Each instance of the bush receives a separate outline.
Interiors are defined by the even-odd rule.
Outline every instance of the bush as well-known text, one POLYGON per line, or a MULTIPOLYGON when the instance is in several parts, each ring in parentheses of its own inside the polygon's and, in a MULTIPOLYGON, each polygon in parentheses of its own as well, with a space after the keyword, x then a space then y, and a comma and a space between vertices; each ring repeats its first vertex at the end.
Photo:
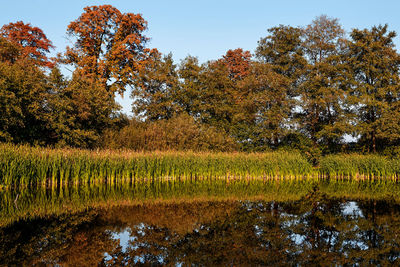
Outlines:
POLYGON ((162 120, 148 123, 132 120, 130 124, 118 131, 114 130, 107 130, 101 140, 101 146, 105 148, 116 149, 124 148, 124 149, 152 151, 155 150, 182 150, 205 151, 232 151, 237 149, 237 145, 234 140, 224 133, 212 127, 201 125, 188 115, 184 114, 172 118, 168 120, 162 120))

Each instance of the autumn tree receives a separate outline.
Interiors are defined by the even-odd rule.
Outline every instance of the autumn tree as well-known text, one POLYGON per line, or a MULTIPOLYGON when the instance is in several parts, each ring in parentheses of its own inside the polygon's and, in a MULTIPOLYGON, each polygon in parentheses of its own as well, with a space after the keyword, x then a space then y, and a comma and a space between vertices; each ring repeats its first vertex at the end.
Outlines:
POLYGON ((6 39, 15 44, 21 48, 21 53, 25 56, 29 57, 37 64, 41 66, 52 67, 54 66, 54 62, 47 55, 54 47, 51 42, 40 28, 32 26, 31 24, 22 22, 23 21, 17 21, 17 22, 4 25, 0 30, 0 36, 6 39))
POLYGON ((400 56, 396 51, 393 43, 396 33, 392 31, 388 31, 388 25, 382 26, 375 26, 370 29, 361 30, 355 29, 351 32, 351 40, 348 44, 348 52, 345 57, 352 73, 353 83, 349 90, 350 95, 349 100, 356 117, 356 122, 353 129, 356 134, 360 136, 360 140, 368 151, 375 151, 384 148, 385 145, 398 144, 400 139, 400 125, 399 121, 400 113, 400 56))
POLYGON ((109 92, 117 92, 122 94, 125 90, 126 86, 132 85, 135 78, 139 71, 143 69, 148 59, 149 55, 152 51, 144 47, 149 39, 142 34, 147 28, 147 23, 140 14, 126 13, 122 13, 117 9, 110 5, 84 7, 84 11, 78 19, 70 23, 68 27, 67 34, 75 39, 74 47, 68 47, 65 55, 64 62, 68 64, 72 64, 76 67, 76 71, 83 75, 99 81, 109 92))
POLYGON ((237 79, 242 79, 248 75, 249 73, 251 59, 251 55, 250 51, 243 51, 242 47, 234 50, 228 50, 224 56, 219 61, 224 64, 227 68, 229 72, 229 77, 234 80, 237 79))

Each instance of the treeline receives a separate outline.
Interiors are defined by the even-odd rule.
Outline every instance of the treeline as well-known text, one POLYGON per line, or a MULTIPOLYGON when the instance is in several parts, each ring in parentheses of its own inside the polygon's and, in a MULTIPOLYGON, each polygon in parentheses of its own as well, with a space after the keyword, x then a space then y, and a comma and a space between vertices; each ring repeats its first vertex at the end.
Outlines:
POLYGON ((147 27, 146 21, 139 14, 123 13, 109 5, 87 7, 79 18, 68 25, 67 33, 74 44, 55 58, 46 57, 52 45, 41 30, 23 22, 11 23, 3 26, 0 33, 0 141, 56 146, 126 148, 137 150, 219 150, 263 151, 282 148, 303 150, 310 158, 316 159, 323 153, 350 151, 396 153, 400 140, 400 56, 395 49, 394 40, 396 33, 381 25, 366 29, 354 29, 347 35, 337 19, 320 16, 305 27, 279 26, 268 29, 266 37, 261 38, 254 53, 240 49, 230 50, 219 59, 200 64, 196 57, 189 56, 177 64, 173 62, 172 55, 163 55, 156 50, 147 48, 148 38, 143 34, 147 27), (128 87, 132 88, 133 109, 132 119, 119 112, 120 108, 115 101, 115 94, 123 94, 128 87), (72 78, 65 78, 58 69, 64 65, 72 66, 72 78))

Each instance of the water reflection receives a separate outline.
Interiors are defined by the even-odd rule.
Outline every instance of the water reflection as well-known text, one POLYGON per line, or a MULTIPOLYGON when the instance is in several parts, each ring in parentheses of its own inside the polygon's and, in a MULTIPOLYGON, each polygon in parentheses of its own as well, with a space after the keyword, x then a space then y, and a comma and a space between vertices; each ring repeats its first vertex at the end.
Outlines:
POLYGON ((378 200, 350 200, 330 197, 315 189, 298 200, 290 201, 208 201, 130 205, 124 205, 105 208, 89 208, 84 211, 67 213, 19 221, 0 229, 0 265, 56 265, 79 266, 169 265, 222 265, 226 266, 247 265, 339 265, 344 266, 361 265, 398 265, 400 253, 400 206, 394 199, 378 200))

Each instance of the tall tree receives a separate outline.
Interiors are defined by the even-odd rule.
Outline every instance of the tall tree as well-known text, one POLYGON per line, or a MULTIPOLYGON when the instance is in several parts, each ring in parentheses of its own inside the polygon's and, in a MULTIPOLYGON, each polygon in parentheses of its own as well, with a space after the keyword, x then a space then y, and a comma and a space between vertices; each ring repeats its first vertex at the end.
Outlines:
POLYGON ((197 58, 192 56, 188 56, 180 63, 178 72, 180 83, 179 91, 177 95, 177 102, 183 111, 191 116, 197 120, 200 118, 202 102, 200 95, 205 86, 202 83, 200 78, 205 68, 201 65, 200 65, 197 58))
POLYGON ((28 23, 26 24, 20 20, 15 23, 10 23, 3 26, 0 30, 0 36, 21 47, 21 53, 26 56, 30 57, 37 64, 42 66, 53 67, 55 63, 46 55, 51 51, 49 50, 54 48, 51 41, 50 41, 39 27, 35 27, 28 23))
POLYGON ((337 19, 333 19, 324 15, 317 18, 309 25, 304 30, 304 41, 303 45, 308 61, 304 78, 305 79, 300 86, 300 103, 301 110, 298 115, 301 127, 301 131, 311 138, 315 146, 319 144, 330 150, 336 149, 336 145, 340 143, 347 128, 346 117, 342 108, 342 104, 345 99, 345 93, 342 81, 346 79, 345 65, 341 63, 341 57, 344 40, 344 31, 339 23, 337 19))
POLYGON ((122 13, 117 9, 110 5, 84 7, 84 11, 78 19, 70 23, 66 34, 77 39, 72 48, 68 47, 65 56, 65 63, 72 64, 75 66, 77 71, 86 76, 90 76, 94 79, 98 80, 108 91, 123 93, 127 85, 132 85, 135 78, 139 71, 143 69, 148 59, 149 55, 152 51, 144 47, 149 39, 142 34, 147 28, 147 23, 140 14, 126 13, 122 13))
POLYGON ((202 85, 201 91, 199 92, 201 101, 200 112, 200 118, 202 122, 221 129, 232 136, 236 138, 246 122, 249 118, 244 105, 248 92, 240 90, 248 88, 240 88, 238 85, 239 81, 249 74, 249 52, 240 49, 230 50, 220 59, 215 61, 211 61, 204 65, 199 79, 202 85))
POLYGON ((262 150, 271 148, 276 148, 287 132, 289 118, 292 106, 293 99, 289 98, 287 94, 287 89, 290 85, 290 79, 282 75, 275 72, 273 65, 266 63, 258 62, 254 62, 251 66, 249 74, 239 85, 241 92, 247 92, 247 94, 242 96, 241 105, 249 118, 245 126, 247 130, 246 134, 242 138, 241 143, 247 143, 249 149, 262 150))
POLYGON ((262 118, 259 123, 260 136, 271 145, 277 146, 278 141, 282 142, 282 138, 287 135, 284 142, 287 146, 291 135, 296 138, 303 137, 293 130, 298 126, 293 117, 298 109, 299 104, 298 102, 300 93, 299 88, 300 84, 304 81, 305 71, 307 64, 304 51, 303 40, 304 31, 302 28, 282 25, 268 29, 268 35, 259 40, 255 55, 259 63, 266 66, 259 65, 258 69, 264 72, 257 71, 262 79, 252 78, 259 84, 258 88, 263 88, 264 95, 263 99, 269 104, 265 106, 262 118), (285 84, 286 91, 282 91, 282 83, 285 84), (260 84, 260 80, 264 81, 264 85, 260 84), (278 75, 273 75, 271 71, 275 72, 278 75), (273 97, 277 97, 275 102, 273 97), (266 130, 262 131, 263 127, 266 130))
POLYGON ((345 57, 353 75, 353 83, 350 89, 350 95, 349 100, 352 106, 356 116, 356 124, 354 128, 354 132, 361 137, 361 142, 364 143, 368 151, 374 151, 392 143, 399 143, 400 139, 400 125, 399 121, 400 113, 400 56, 396 51, 393 43, 396 33, 392 31, 388 31, 388 25, 382 26, 374 26, 371 30, 366 29, 362 30, 354 29, 351 34, 351 40, 348 44, 348 52, 345 57))

